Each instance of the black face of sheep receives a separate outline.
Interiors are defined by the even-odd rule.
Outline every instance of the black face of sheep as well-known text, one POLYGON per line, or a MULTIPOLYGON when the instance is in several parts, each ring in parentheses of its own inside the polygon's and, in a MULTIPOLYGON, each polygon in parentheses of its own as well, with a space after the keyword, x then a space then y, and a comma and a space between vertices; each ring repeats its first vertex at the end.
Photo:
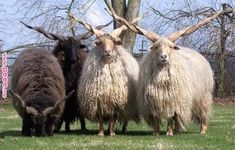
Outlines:
MULTIPOLYGON (((65 60, 63 65, 66 72, 68 72, 70 69, 72 64, 77 61, 77 50, 80 50, 86 47, 85 45, 81 44, 81 40, 84 40, 92 36, 92 34, 88 32, 77 36, 71 37, 69 37, 57 34, 46 32, 43 28, 39 27, 33 27, 24 23, 25 22, 19 21, 28 28, 31 29, 33 29, 42 34, 48 38, 52 40, 54 40, 58 41, 58 42, 53 51, 54 56, 55 55, 60 52, 63 51, 65 56, 64 60, 65 60)), ((105 27, 103 26, 98 26, 101 27, 105 27)))
POLYGON ((86 46, 80 43, 80 40, 78 40, 72 37, 69 37, 65 40, 59 40, 53 51, 54 54, 58 59, 63 70, 64 74, 69 72, 70 70, 71 72, 71 66, 78 61, 79 57, 78 56, 81 50, 86 48, 86 46), (63 57, 61 55, 62 53, 63 57))

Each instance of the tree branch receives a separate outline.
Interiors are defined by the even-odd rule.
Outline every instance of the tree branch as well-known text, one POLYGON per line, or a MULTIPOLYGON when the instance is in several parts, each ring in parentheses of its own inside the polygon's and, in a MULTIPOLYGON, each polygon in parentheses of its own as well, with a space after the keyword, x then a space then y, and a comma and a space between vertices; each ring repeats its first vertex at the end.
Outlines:
POLYGON ((7 49, 3 51, 1 51, 1 53, 8 52, 6 53, 11 52, 15 50, 24 48, 37 47, 42 47, 47 46, 45 44, 51 43, 49 42, 44 42, 42 43, 34 43, 22 45, 16 46, 12 48, 7 49))

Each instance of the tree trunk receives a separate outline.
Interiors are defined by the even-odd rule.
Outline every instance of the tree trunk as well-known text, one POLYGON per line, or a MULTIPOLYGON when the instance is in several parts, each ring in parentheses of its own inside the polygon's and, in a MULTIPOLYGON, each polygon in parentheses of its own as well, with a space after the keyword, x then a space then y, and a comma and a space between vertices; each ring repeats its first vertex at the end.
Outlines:
MULTIPOLYGON (((126 10, 126 1, 124 0, 111 0, 112 6, 114 9, 117 15, 121 17, 125 18, 126 10)), ((115 29, 121 26, 123 24, 119 24, 115 19, 114 22, 114 29, 115 29)))
MULTIPOLYGON (((126 0, 111 0, 112 4, 112 6, 117 14, 118 15, 121 17, 125 18, 127 21, 131 21, 136 18, 139 17, 139 13, 141 0, 129 0, 127 4, 126 5, 126 0)), ((127 30, 128 31, 123 32, 120 37, 123 40, 124 44, 123 46, 129 51, 127 52, 133 53, 134 43, 135 45, 136 34, 131 31, 127 30)), ((120 24, 116 23, 116 20, 114 23, 114 28, 116 28, 120 26, 120 24)))
MULTIPOLYGON (((220 19, 221 19, 221 44, 220 42, 221 46, 221 49, 219 65, 220 70, 219 79, 218 92, 218 96, 223 97, 225 94, 225 87, 224 89, 225 85, 224 86, 225 82, 225 60, 226 42, 227 34, 225 24, 225 17, 223 14, 220 19)), ((227 9, 226 8, 226 5, 222 4, 223 10, 227 9)))

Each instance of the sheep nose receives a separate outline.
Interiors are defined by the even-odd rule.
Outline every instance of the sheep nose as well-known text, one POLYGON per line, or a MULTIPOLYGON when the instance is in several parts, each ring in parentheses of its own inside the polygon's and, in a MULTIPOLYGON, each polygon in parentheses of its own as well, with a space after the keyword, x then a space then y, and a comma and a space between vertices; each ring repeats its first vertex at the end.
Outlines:
POLYGON ((160 59, 166 59, 167 57, 168 56, 164 54, 164 55, 159 56, 162 58, 160 59))
POLYGON ((104 52, 106 56, 110 56, 110 52, 109 54, 110 50, 105 50, 104 52))
POLYGON ((77 61, 76 60, 76 57, 72 57, 71 60, 73 62, 77 61))

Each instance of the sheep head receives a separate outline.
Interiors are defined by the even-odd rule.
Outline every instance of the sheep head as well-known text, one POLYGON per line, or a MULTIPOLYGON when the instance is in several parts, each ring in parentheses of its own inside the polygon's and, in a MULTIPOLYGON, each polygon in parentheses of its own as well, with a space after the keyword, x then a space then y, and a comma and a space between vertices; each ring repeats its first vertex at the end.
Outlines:
POLYGON ((74 91, 70 92, 65 98, 60 100, 55 103, 53 107, 48 107, 43 110, 44 111, 38 111, 36 108, 29 106, 28 107, 22 97, 18 94, 10 90, 10 93, 13 99, 16 109, 19 113, 25 120, 30 126, 35 128, 36 135, 38 136, 42 136, 46 134, 46 130, 49 128, 52 128, 52 125, 56 124, 60 116, 63 111, 65 101, 67 101, 74 93, 74 91))
MULTIPOLYGON (((61 58, 61 56, 60 56, 61 60, 58 61, 60 61, 62 65, 60 66, 70 66, 76 61, 77 61, 78 52, 86 47, 85 45, 81 44, 81 41, 90 38, 93 34, 93 32, 86 32, 82 34, 73 37, 67 36, 65 36, 57 34, 47 32, 41 27, 33 27, 24 23, 25 22, 19 21, 28 28, 31 29, 33 29, 38 32, 42 34, 49 39, 58 41, 58 42, 53 51, 54 54, 58 59, 57 54, 63 50, 64 58, 61 58)), ((111 24, 111 22, 108 23, 104 25, 97 26, 96 29, 101 29, 111 24)), ((68 68, 67 68, 68 70, 70 69, 68 68)))
POLYGON ((158 39, 155 43, 154 41, 150 49, 155 53, 159 63, 164 64, 169 64, 169 60, 171 56, 172 51, 177 50, 179 50, 179 47, 178 47, 171 41, 166 38, 162 38, 158 39))
MULTIPOLYGON (((104 57, 105 62, 110 63, 111 63, 114 58, 116 57, 118 49, 117 47, 123 44, 123 43, 119 37, 122 32, 128 29, 125 25, 122 26, 114 30, 110 33, 107 33, 101 30, 96 29, 94 28, 90 25, 79 19, 78 19, 71 14, 69 14, 70 17, 82 25, 89 31, 95 34, 96 35, 96 39, 95 43, 96 45, 100 50, 102 57, 104 57)), ((142 17, 140 17, 135 19, 130 23, 134 23, 133 24, 139 21, 142 17)))
POLYGON ((102 36, 98 37, 97 38, 95 42, 96 46, 99 48, 100 52, 100 54, 105 62, 107 63, 111 63, 117 54, 118 50, 117 46, 120 45, 122 45, 122 41, 120 40, 118 40, 113 37, 109 34, 103 34, 102 36))

